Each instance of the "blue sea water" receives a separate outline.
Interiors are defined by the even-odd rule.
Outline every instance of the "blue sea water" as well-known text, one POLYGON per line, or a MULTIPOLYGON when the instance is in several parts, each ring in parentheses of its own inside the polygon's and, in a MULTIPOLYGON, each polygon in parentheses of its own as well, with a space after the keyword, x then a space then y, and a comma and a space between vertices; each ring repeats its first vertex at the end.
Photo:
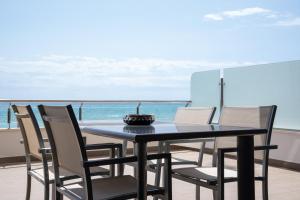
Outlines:
MULTIPOLYGON (((82 120, 108 120, 112 119, 121 120, 124 116, 128 114, 132 114, 136 113, 136 109, 137 103, 105 103, 101 104, 97 103, 85 103, 82 108, 82 120)), ((156 120, 161 121, 172 121, 174 117, 176 111, 178 107, 182 107, 186 105, 183 103, 143 103, 140 107, 140 114, 151 114, 155 115, 156 120)), ((8 103, 0 103, 0 128, 7 128, 8 126, 7 120, 7 116, 9 105, 8 103)), ((38 103, 21 103, 17 105, 26 105, 30 104, 32 107, 40 125, 43 126, 37 107, 38 103)), ((71 104, 78 119, 79 117, 79 110, 80 104, 71 104)), ((11 127, 16 127, 17 125, 15 117, 11 109, 11 127)), ((42 103, 48 105, 67 105, 60 103, 42 103)))

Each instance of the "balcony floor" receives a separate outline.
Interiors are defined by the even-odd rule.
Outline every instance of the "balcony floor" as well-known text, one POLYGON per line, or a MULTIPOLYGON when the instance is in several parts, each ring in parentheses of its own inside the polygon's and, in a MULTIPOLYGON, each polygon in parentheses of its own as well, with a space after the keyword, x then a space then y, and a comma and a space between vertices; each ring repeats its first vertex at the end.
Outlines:
MULTIPOLYGON (((280 200, 284 199, 295 200, 299 200, 300 188, 300 172, 296 172, 278 168, 270 167, 269 174, 269 200, 280 200)), ((0 184, 1 200, 20 200, 25 199, 26 170, 25 164, 20 165, 0 166, 0 184)), ((173 200, 190 200, 195 199, 195 186, 175 179, 173 179, 173 200)), ((43 199, 43 188, 41 184, 33 179, 31 200, 38 200, 43 199)), ((226 199, 235 200, 236 198, 236 183, 227 183, 225 189, 225 195, 226 199)), ((201 199, 209 200, 213 200, 211 190, 201 188, 201 199)), ((182 152, 175 152, 175 156, 180 156, 184 155, 184 157, 194 159, 197 155, 193 152, 182 152)), ((256 181, 256 199, 261 199, 261 184, 256 181)), ((209 166, 211 159, 211 155, 205 155, 204 161, 204 165, 209 166)), ((149 172, 148 177, 149 183, 153 183, 153 173, 149 172)), ((126 167, 125 173, 132 174, 132 167, 126 167)), ((234 161, 229 159, 225 162, 232 162, 234 161)))

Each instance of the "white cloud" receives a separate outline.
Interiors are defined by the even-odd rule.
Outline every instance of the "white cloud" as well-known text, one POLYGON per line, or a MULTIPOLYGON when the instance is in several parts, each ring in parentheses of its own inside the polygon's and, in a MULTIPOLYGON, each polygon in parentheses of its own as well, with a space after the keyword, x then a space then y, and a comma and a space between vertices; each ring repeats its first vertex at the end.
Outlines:
POLYGON ((223 13, 224 16, 229 17, 237 17, 253 15, 258 14, 268 13, 272 12, 270 10, 258 7, 254 7, 250 8, 247 8, 239 10, 225 11, 223 13))
POLYGON ((220 21, 224 19, 222 15, 220 14, 207 14, 203 17, 207 20, 209 20, 220 21))
POLYGON ((276 25, 281 26, 300 26, 300 17, 297 17, 295 18, 283 20, 277 22, 276 25))
POLYGON ((242 17, 256 15, 260 15, 264 17, 267 23, 267 24, 264 25, 271 26, 278 26, 285 27, 300 26, 300 17, 295 16, 291 13, 281 13, 267 9, 259 7, 248 7, 250 8, 246 8, 237 10, 230 10, 217 13, 210 13, 203 16, 204 20, 211 21, 222 21, 226 19, 242 17))
POLYGON ((226 18, 231 18, 247 16, 261 14, 268 14, 267 16, 271 15, 270 16, 274 17, 275 15, 271 10, 259 7, 249 7, 251 8, 246 8, 237 10, 233 10, 225 11, 218 13, 212 13, 204 15, 204 19, 209 20, 213 20, 218 21, 223 20, 226 18))
POLYGON ((36 98, 67 98, 66 95, 70 98, 79 98, 90 97, 104 99, 101 95, 105 94, 107 98, 122 98, 126 95, 129 95, 124 98, 135 98, 132 96, 147 92, 148 95, 152 98, 150 90, 157 92, 157 98, 172 98, 171 90, 174 98, 181 94, 189 95, 190 78, 192 73, 198 71, 234 66, 248 65, 253 63, 245 62, 215 62, 196 60, 147 59, 136 58, 118 59, 70 56, 51 55, 28 60, 12 60, 6 59, 0 60, 0 88, 3 98, 11 98, 12 95, 25 98, 33 98, 32 95, 36 95, 36 98), (21 90, 21 92, 15 92, 21 90))

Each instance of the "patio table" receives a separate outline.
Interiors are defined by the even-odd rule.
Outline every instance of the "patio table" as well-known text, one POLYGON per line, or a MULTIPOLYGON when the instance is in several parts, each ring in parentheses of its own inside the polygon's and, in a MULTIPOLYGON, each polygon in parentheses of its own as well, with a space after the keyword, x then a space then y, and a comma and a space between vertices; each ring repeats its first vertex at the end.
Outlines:
POLYGON ((125 124, 114 124, 92 125, 81 125, 81 129, 85 132, 96 135, 132 141, 132 142, 136 143, 137 149, 137 160, 138 200, 146 200, 147 170, 146 172, 147 154, 147 143, 153 141, 159 141, 183 139, 207 138, 216 137, 226 137, 233 136, 237 137, 237 146, 238 150, 237 155, 238 185, 238 200, 255 200, 254 171, 254 135, 259 134, 266 134, 268 130, 264 129, 242 127, 226 126, 214 125, 180 125, 172 123, 155 123, 150 126, 129 126, 125 124))

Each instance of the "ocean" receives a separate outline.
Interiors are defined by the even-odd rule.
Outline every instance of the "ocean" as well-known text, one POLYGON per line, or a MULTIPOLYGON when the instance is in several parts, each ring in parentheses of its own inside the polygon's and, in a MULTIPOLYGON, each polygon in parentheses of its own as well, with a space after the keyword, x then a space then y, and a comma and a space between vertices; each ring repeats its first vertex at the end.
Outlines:
MULTIPOLYGON (((121 120, 125 115, 130 114, 135 114, 137 104, 135 103, 85 103, 82 108, 82 120, 121 120)), ((176 111, 178 107, 184 107, 186 103, 143 103, 140 107, 140 114, 150 114, 155 115, 156 120, 165 122, 173 120, 176 111)), ((7 117, 9 103, 0 103, 0 128, 8 128, 7 117)), ((43 125, 40 115, 36 107, 41 103, 21 103, 17 105, 26 105, 30 104, 32 107, 36 116, 40 126, 42 127, 43 125)), ((13 112, 11 109, 11 128, 17 127, 16 119, 13 112)), ((77 119, 79 118, 79 110, 80 104, 72 104, 72 106, 76 115, 77 119)), ((48 105, 67 105, 62 103, 42 103, 48 105)))

